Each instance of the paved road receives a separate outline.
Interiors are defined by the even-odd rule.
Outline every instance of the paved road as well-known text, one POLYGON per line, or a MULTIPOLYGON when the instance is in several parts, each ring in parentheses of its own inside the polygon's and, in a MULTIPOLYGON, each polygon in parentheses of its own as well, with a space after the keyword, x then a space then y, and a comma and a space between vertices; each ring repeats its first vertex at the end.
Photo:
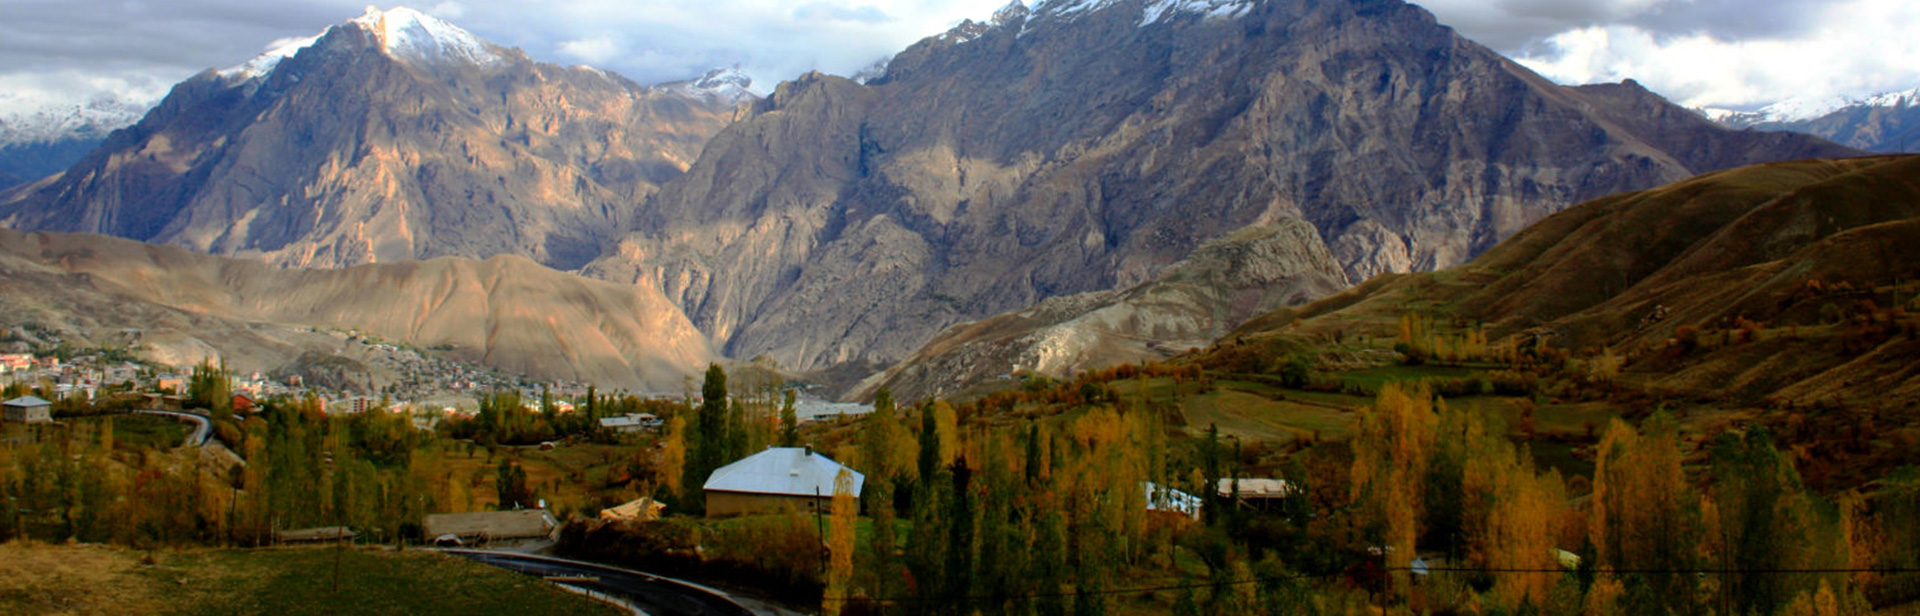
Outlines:
POLYGON ((559 576, 573 579, 554 581, 560 584, 616 597, 632 604, 652 616, 755 616, 753 612, 728 597, 720 591, 689 583, 639 572, 590 563, 522 554, 478 550, 448 549, 442 551, 487 564, 523 573, 545 577, 559 576))
POLYGON ((134 410, 132 413, 167 416, 196 423, 196 429, 183 441, 183 446, 203 447, 210 441, 212 426, 207 416, 197 414, 162 410, 134 410))

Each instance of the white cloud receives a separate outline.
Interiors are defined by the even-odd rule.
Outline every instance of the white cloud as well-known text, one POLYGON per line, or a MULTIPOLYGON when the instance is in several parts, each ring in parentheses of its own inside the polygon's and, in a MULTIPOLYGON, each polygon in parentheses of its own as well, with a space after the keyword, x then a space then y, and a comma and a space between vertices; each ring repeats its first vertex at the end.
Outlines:
POLYGON ((442 1, 425 10, 428 13, 444 20, 455 21, 459 20, 465 17, 466 11, 465 6, 459 2, 449 1, 442 1))
POLYGON ((1632 78, 1681 104, 1698 107, 1752 108, 1790 98, 1822 98, 1865 95, 1920 86, 1920 43, 1909 34, 1920 27, 1920 6, 1905 0, 1845 0, 1828 4, 1808 16, 1808 28, 1800 36, 1731 41, 1704 34, 1662 36, 1632 25, 1595 26, 1566 31, 1548 38, 1545 45, 1519 58, 1522 63, 1558 82, 1588 83, 1632 78))
POLYGON ((560 53, 571 56, 589 64, 603 64, 616 57, 620 50, 618 44, 607 37, 589 39, 573 40, 563 42, 557 47, 560 53))

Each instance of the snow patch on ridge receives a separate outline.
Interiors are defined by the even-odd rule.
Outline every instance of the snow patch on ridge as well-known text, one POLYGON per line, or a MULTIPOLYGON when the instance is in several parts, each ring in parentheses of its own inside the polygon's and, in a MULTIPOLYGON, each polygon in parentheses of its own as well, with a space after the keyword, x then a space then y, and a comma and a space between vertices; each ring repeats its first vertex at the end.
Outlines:
POLYGON ((294 56, 301 50, 311 46, 317 42, 321 35, 277 41, 264 53, 241 65, 217 71, 220 76, 229 80, 242 81, 258 78, 267 75, 283 60, 294 56))
POLYGON ((1181 13, 1197 13, 1208 19, 1232 19, 1242 17, 1251 9, 1253 4, 1251 0, 1155 0, 1146 5, 1140 26, 1158 23, 1169 15, 1181 13))
POLYGON ((0 116, 0 147, 53 142, 68 138, 101 138, 115 130, 136 124, 157 101, 132 101, 109 95, 103 95, 78 104, 48 105, 34 111, 0 116))
MULTIPOLYGON (((1170 16, 1181 14, 1197 14, 1206 19, 1230 19, 1242 17, 1252 9, 1255 0, 1151 0, 1144 6, 1139 23, 1142 27, 1163 21, 1170 16)), ((1121 0, 1040 0, 1032 10, 1039 15, 1066 18, 1076 18, 1083 14, 1105 10, 1119 4, 1121 0)))

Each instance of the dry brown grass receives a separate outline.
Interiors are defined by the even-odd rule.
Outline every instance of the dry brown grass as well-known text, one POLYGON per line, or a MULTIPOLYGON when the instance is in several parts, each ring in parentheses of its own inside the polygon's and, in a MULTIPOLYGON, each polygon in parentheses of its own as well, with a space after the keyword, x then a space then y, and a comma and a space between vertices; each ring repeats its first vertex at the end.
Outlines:
POLYGON ((176 606, 168 602, 156 579, 141 575, 141 554, 120 549, 90 545, 58 546, 29 542, 15 541, 0 545, 0 613, 65 615, 150 614, 175 611, 176 606))
POLYGON ((325 546, 245 550, 196 548, 150 553, 99 545, 51 545, 17 541, 0 545, 0 614, 67 615, 114 614, 270 614, 277 616, 333 614, 460 614, 464 615, 549 613, 612 614, 618 611, 527 576, 432 552, 357 548, 342 550, 325 546), (338 579, 332 576, 338 558, 338 579))

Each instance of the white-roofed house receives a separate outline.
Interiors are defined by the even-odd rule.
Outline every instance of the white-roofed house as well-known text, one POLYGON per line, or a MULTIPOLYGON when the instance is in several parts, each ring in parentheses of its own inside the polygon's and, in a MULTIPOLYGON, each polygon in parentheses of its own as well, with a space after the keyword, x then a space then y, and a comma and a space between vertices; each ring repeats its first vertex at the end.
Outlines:
POLYGON ((838 475, 843 469, 851 474, 851 494, 858 498, 864 485, 864 475, 808 448, 771 448, 715 470, 703 486, 706 497, 706 516, 714 517, 786 511, 823 511, 830 509, 838 475))
POLYGON ((52 423, 50 411, 52 402, 33 396, 24 396, 4 402, 4 418, 6 422, 27 423, 52 423))

